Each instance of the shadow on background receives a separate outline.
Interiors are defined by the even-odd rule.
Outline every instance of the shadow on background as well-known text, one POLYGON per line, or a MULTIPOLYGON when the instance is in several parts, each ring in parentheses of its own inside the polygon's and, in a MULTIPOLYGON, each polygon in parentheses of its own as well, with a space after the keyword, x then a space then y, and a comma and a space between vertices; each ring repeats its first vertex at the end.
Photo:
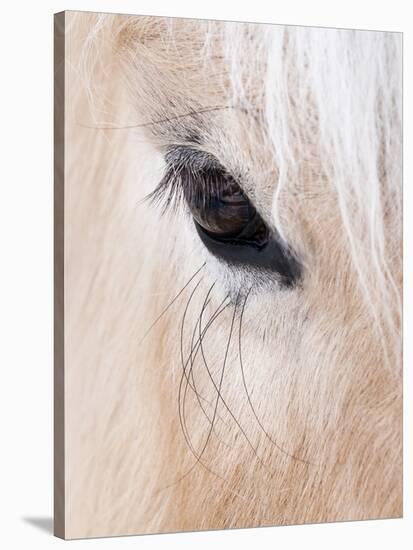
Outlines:
POLYGON ((51 517, 23 517, 22 520, 27 523, 32 525, 43 531, 48 533, 49 534, 53 534, 53 518, 51 517))

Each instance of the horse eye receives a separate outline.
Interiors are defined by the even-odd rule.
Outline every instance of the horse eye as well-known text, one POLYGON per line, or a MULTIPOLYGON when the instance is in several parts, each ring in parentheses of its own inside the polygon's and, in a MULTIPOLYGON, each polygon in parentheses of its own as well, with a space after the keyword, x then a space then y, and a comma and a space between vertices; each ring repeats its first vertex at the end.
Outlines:
POLYGON ((294 287, 301 276, 301 265, 288 245, 282 241, 275 229, 270 230, 246 194, 238 184, 236 180, 212 155, 186 146, 176 145, 171 147, 165 152, 166 172, 157 187, 147 198, 156 204, 164 201, 163 210, 174 207, 183 199, 191 212, 197 234, 209 252, 219 260, 230 266, 245 270, 245 274, 254 271, 260 279, 268 282, 269 274, 273 274, 277 282, 283 287, 294 287))
POLYGON ((251 246, 261 249, 267 244, 269 236, 268 228, 246 195, 235 181, 230 176, 222 177, 214 184, 207 186, 207 192, 195 193, 184 192, 188 204, 198 230, 205 233, 210 238, 227 244, 251 246))

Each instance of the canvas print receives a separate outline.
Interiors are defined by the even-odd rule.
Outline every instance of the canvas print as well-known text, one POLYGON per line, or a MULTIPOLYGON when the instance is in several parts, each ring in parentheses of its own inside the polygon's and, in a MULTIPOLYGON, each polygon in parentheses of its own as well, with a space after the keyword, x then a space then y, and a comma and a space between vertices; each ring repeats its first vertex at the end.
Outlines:
POLYGON ((127 15, 66 12, 55 15, 55 531, 63 539, 283 525, 401 517, 402 513, 402 163, 401 155, 402 37, 400 33, 127 15))

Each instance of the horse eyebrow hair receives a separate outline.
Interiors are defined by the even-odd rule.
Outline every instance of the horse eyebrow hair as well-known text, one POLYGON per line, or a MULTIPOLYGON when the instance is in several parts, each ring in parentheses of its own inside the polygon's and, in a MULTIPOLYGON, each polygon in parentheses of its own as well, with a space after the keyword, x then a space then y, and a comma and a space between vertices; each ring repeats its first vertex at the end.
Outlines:
POLYGON ((94 126, 78 123, 78 125, 84 128, 90 129, 101 130, 122 130, 151 127, 158 125, 166 124, 184 118, 192 116, 193 117, 204 114, 217 111, 236 108, 232 106, 214 106, 216 107, 211 107, 197 110, 193 110, 182 114, 142 123, 132 125, 118 126, 94 126))

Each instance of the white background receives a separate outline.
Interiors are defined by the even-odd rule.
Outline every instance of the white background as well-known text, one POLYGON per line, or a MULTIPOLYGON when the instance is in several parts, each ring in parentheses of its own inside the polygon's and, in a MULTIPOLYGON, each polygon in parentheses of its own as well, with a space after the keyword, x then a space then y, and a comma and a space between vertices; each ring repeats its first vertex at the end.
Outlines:
POLYGON ((173 535, 165 535, 64 542, 51 536, 52 496, 52 325, 53 314, 52 213, 52 123, 53 13, 67 9, 197 17, 403 31, 405 48, 405 174, 404 178, 405 226, 405 251, 412 245, 412 193, 409 183, 412 175, 411 148, 412 88, 412 24, 407 1, 301 1, 287 0, 283 2, 203 0, 197 3, 183 0, 123 1, 56 1, 28 2, 10 0, 2 3, 0 15, 0 154, 0 479, 0 547, 8 550, 61 548, 65 544, 77 549, 137 547, 145 549, 228 548, 271 548, 364 549, 413 548, 406 542, 412 534, 412 437, 412 380, 411 371, 412 289, 408 282, 413 280, 411 256, 405 255, 405 519, 394 520, 173 535))

